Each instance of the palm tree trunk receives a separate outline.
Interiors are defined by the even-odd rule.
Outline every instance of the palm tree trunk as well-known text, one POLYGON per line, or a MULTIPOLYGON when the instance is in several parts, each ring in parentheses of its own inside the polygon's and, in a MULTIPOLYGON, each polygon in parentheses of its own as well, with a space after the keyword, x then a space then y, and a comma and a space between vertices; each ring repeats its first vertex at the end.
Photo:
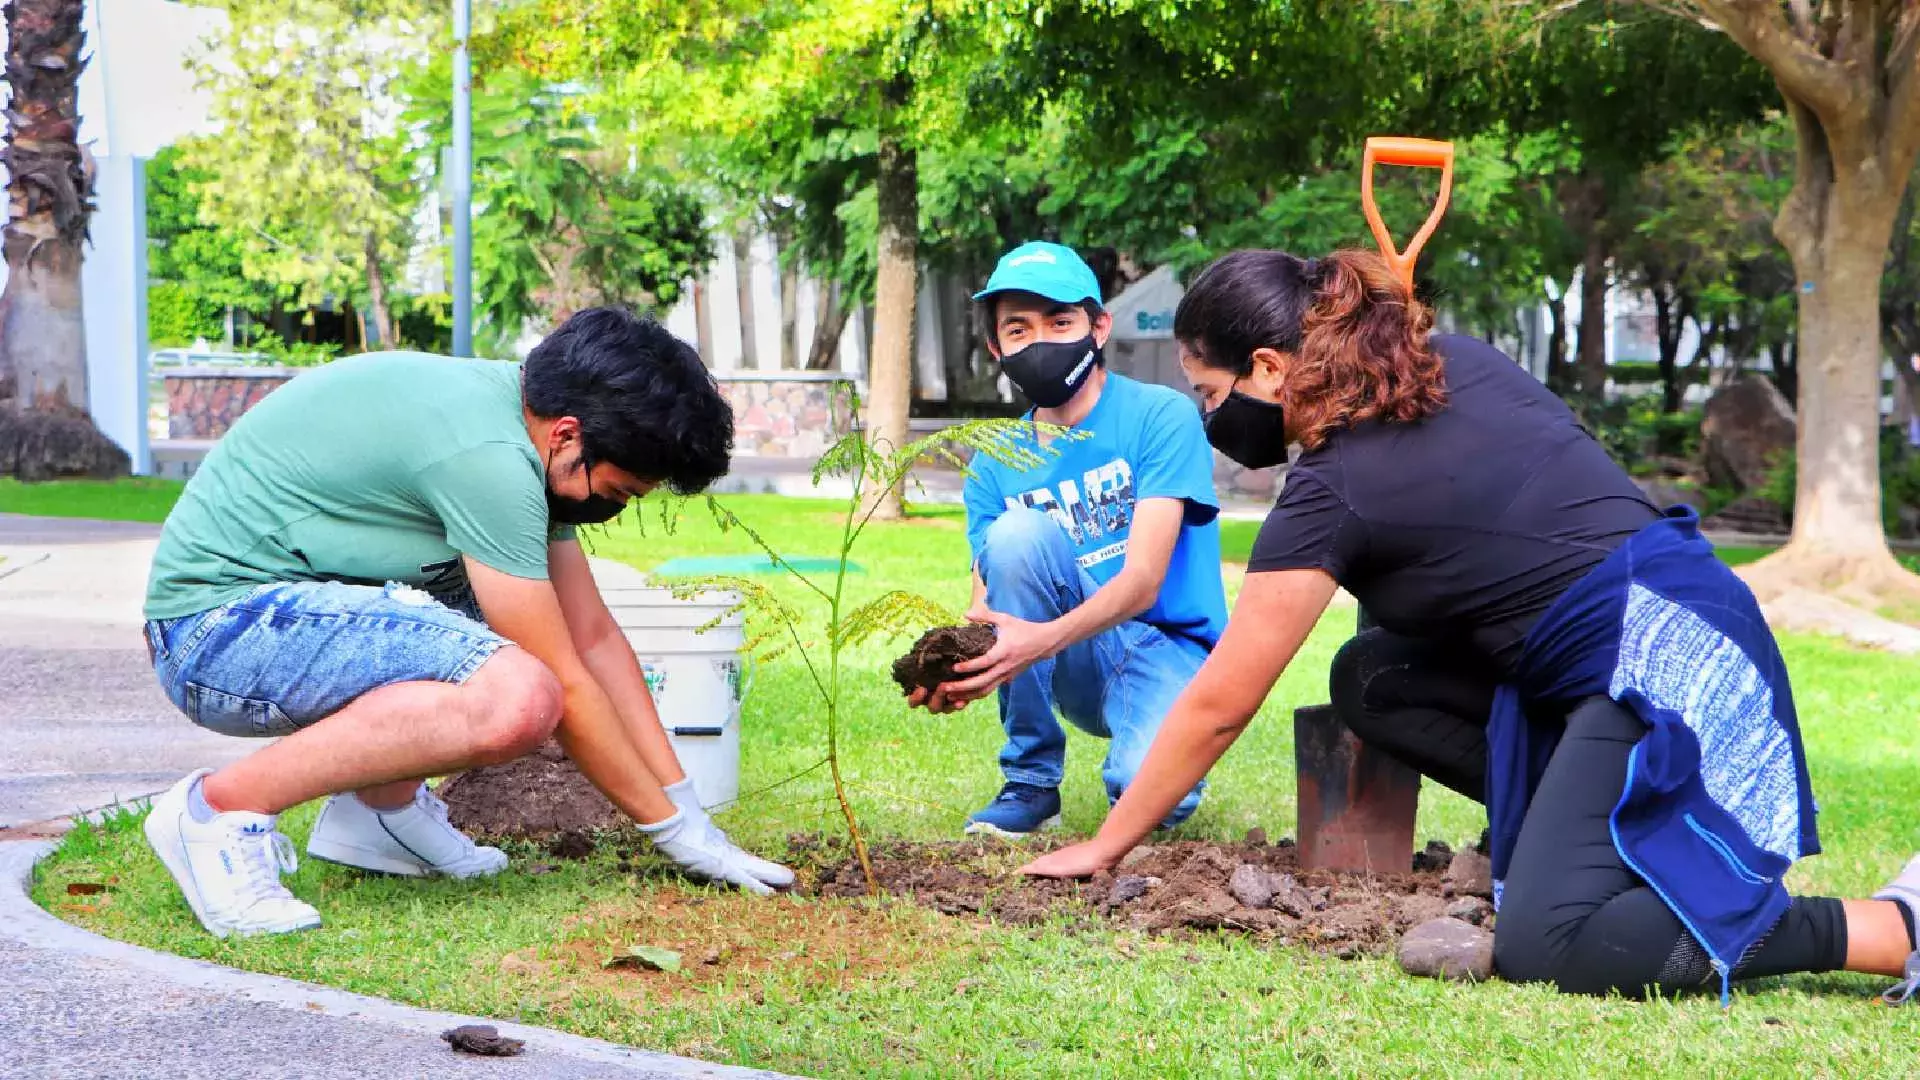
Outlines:
POLYGON ((8 37, 6 72, 12 95, 0 163, 8 172, 10 205, 2 244, 9 274, 0 307, 0 400, 12 399, 16 408, 85 414, 87 395, 80 271, 91 206, 93 162, 77 144, 79 78, 85 64, 81 0, 12 0, 4 8, 8 37))

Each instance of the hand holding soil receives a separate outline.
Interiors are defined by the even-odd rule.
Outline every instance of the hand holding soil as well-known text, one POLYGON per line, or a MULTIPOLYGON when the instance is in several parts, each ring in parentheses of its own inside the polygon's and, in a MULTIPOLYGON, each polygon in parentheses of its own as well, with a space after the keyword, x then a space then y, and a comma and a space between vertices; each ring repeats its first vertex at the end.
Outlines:
POLYGON ((996 637, 992 627, 981 625, 935 627, 924 633, 904 655, 895 660, 892 666, 892 677, 911 698, 913 704, 933 706, 939 686, 958 677, 954 669, 956 664, 985 655, 994 647, 996 637))

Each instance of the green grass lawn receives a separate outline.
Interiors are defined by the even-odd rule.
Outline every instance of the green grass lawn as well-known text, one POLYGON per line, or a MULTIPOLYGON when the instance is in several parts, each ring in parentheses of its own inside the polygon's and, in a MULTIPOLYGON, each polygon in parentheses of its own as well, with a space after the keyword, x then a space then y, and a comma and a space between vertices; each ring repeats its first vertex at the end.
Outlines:
MULTIPOLYGON (((1713 995, 1654 1003, 1577 999, 1500 983, 1470 987, 1404 977, 1388 959, 1338 960, 1228 937, 1165 942, 1111 930, 978 928, 910 907, 780 898, 764 901, 682 887, 653 860, 623 872, 609 854, 535 873, 554 860, 524 849, 500 878, 474 883, 393 881, 305 862, 289 885, 323 911, 325 929, 273 940, 215 941, 201 932, 127 814, 75 832, 39 875, 34 895, 59 915, 111 936, 243 968, 308 979, 427 1006, 501 1016, 708 1059, 818 1076, 1518 1076, 1628 1074, 1672 1077, 1858 1075, 1904 1071, 1920 1031, 1920 1011, 1876 1008, 1867 1001, 1887 980, 1840 976, 1790 978, 1747 987, 1724 1012, 1713 995), (691 968, 680 975, 600 970, 599 959, 633 943, 680 948, 691 968), (71 896, 75 883, 109 883, 111 892, 71 896)), ((1830 852, 1798 867, 1791 882, 1799 892, 1863 895, 1892 875, 1920 843, 1910 793, 1920 789, 1920 667, 1814 638, 1785 639, 1830 852)), ((997 788, 999 731, 990 703, 944 719, 906 710, 885 669, 903 641, 855 649, 843 749, 853 800, 874 835, 946 838, 997 788)), ((1294 832, 1291 708, 1324 699, 1327 662, 1351 627, 1352 608, 1330 613, 1247 733, 1213 772, 1211 793, 1183 835, 1232 840, 1258 824, 1277 837, 1294 832)), ((938 508, 875 530, 854 556, 868 569, 849 583, 855 601, 894 587, 916 588, 958 611, 968 597, 963 517, 938 508)), ((742 791, 770 786, 818 762, 824 739, 805 671, 790 657, 763 667, 746 703, 742 791)), ((813 771, 721 815, 737 839, 777 856, 790 833, 841 829, 823 774, 813 771)), ((695 505, 672 531, 652 515, 589 537, 596 553, 648 568, 672 556, 755 552, 746 536, 719 533, 695 505)), ((840 530, 830 504, 735 496, 726 502, 791 555, 833 555, 840 530)), ((1098 775, 1100 743, 1071 735, 1064 824, 1071 833, 1091 833, 1106 810, 1098 775)), ((1485 824, 1480 808, 1431 785, 1422 801, 1420 836, 1463 841, 1485 824)), ((314 807, 288 813, 282 827, 303 845, 314 807)), ((807 595, 793 583, 775 587, 795 603, 807 595)))
POLYGON ((154 478, 133 478, 110 482, 88 481, 56 481, 28 484, 0 477, 0 513, 150 522, 163 522, 184 486, 183 482, 154 478))

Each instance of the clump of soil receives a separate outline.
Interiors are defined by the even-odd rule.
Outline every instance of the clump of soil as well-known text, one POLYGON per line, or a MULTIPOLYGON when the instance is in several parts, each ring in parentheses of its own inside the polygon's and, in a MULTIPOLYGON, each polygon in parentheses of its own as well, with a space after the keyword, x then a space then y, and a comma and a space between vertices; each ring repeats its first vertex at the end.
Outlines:
MULTIPOLYGON (((1343 956, 1388 952, 1406 930, 1447 914, 1482 925, 1491 920, 1490 906, 1479 896, 1466 896, 1430 858, 1400 874, 1349 874, 1301 869, 1294 844, 1238 845, 1185 841, 1137 849, 1113 872, 1082 881, 1025 878, 1016 869, 1050 844, 1012 846, 992 840, 955 843, 879 842, 870 848, 874 871, 883 890, 948 915, 989 919, 1006 924, 1031 925, 1062 916, 1090 924, 1113 923, 1152 933, 1227 931, 1254 934, 1343 956)), ((840 843, 797 837, 790 843, 793 859, 807 868, 813 894, 830 897, 865 896, 866 884, 858 864, 840 843)))
MULTIPOLYGON (((578 850, 578 843, 592 833, 631 824, 579 771, 555 742, 551 742, 515 761, 473 769, 445 780, 435 792, 448 806, 450 823, 469 835, 489 839, 516 838, 547 839, 573 833, 578 838, 561 846, 567 850, 578 850)), ((582 857, 565 853, 557 849, 554 854, 561 857, 582 857)))
POLYGON ((928 631, 919 638, 907 653, 895 660, 892 666, 892 676, 904 691, 910 693, 917 688, 932 690, 942 684, 956 679, 955 664, 981 656, 992 648, 997 638, 991 626, 971 625, 937 627, 928 631))

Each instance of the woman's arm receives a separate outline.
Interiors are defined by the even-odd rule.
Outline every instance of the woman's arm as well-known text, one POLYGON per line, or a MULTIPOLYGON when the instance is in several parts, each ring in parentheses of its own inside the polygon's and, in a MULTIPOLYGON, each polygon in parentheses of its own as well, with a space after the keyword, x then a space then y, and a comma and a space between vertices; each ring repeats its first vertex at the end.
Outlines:
POLYGON ((1289 570, 1249 574, 1221 640, 1166 717, 1142 767, 1092 840, 1050 853, 1021 868, 1023 873, 1052 877, 1084 877, 1110 868, 1151 832, 1209 770, 1246 727, 1330 601, 1336 588, 1333 578, 1321 570, 1289 570))

